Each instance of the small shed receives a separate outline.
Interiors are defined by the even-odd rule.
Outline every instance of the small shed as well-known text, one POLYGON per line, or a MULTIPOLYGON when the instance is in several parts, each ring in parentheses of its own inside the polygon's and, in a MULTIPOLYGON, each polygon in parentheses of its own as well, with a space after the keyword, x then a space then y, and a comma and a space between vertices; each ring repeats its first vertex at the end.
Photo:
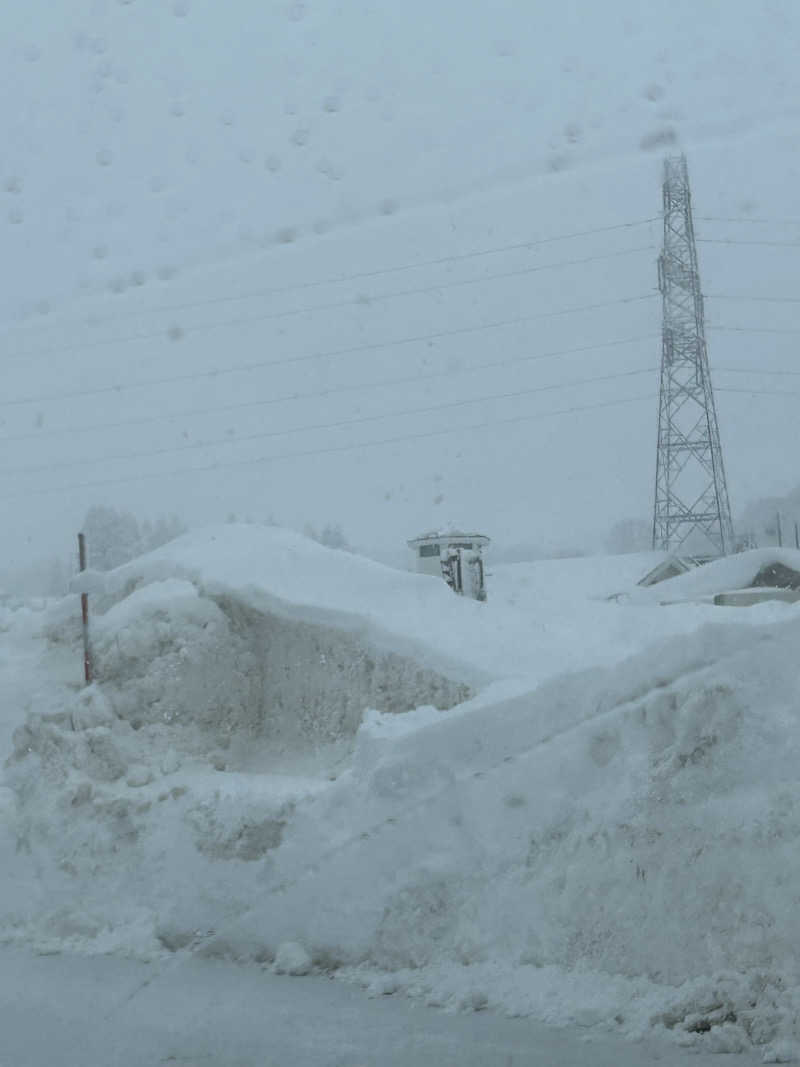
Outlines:
POLYGON ((447 558, 451 550, 463 549, 481 554, 483 549, 490 543, 490 538, 484 535, 456 530, 447 531, 430 531, 406 542, 415 555, 415 568, 417 572, 442 577, 441 560, 447 558))
POLYGON ((644 576, 637 584, 643 587, 648 587, 669 579, 683 575, 711 560, 707 557, 681 557, 670 555, 644 576))
POLYGON ((763 565, 753 579, 749 587, 716 594, 713 599, 714 605, 727 606, 749 606, 767 601, 782 601, 788 603, 800 602, 800 572, 778 561, 763 565))

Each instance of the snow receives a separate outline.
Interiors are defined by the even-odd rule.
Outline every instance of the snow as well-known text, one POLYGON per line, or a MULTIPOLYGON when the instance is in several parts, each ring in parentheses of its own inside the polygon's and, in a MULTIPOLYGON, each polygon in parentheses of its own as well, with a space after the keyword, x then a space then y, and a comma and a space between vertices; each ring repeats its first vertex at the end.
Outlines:
POLYGON ((276 951, 273 966, 274 974, 284 974, 292 976, 303 976, 311 973, 313 962, 310 954, 303 946, 295 942, 283 942, 276 951))
POLYGON ((93 639, 99 682, 81 690, 77 597, 41 609, 4 608, 3 728, 15 751, 6 768, 3 853, 18 890, 3 896, 1 936, 39 950, 165 958, 164 980, 186 955, 272 966, 277 974, 336 973, 377 996, 392 992, 456 1012, 492 1011, 641 1038, 656 1033, 674 1044, 730 1054, 756 1046, 774 1057, 791 1055, 800 1007, 799 937, 794 890, 800 876, 796 649, 800 636, 800 606, 771 602, 744 611, 703 602, 706 591, 743 582, 779 555, 750 552, 645 591, 635 584, 656 562, 653 555, 545 561, 494 568, 485 605, 454 596, 438 579, 393 570, 276 528, 231 525, 193 532, 112 573, 94 604, 93 639))
POLYGON ((637 590, 634 598, 640 602, 672 602, 684 600, 693 600, 723 592, 749 587, 763 567, 776 563, 800 572, 800 550, 788 548, 776 548, 772 547, 752 550, 715 561, 645 589, 637 590))

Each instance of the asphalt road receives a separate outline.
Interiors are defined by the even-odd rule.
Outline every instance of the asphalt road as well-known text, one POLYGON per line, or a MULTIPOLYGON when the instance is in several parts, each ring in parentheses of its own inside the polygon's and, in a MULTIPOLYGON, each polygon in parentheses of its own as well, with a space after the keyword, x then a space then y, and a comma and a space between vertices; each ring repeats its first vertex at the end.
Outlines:
MULTIPOLYGON (((522 1019, 508 1019, 484 1013, 452 1015, 417 1006, 396 997, 369 999, 361 991, 330 979, 278 977, 258 968, 200 959, 150 964, 110 957, 35 956, 19 948, 0 948, 0 1067, 149 1067, 162 1064, 201 1067, 532 1067, 557 1064, 561 1067, 638 1067, 656 1062, 665 1067, 723 1067, 718 1056, 693 1054, 655 1042, 637 1044, 579 1029, 560 1030, 522 1019)), ((747 1067, 761 1061, 758 1056, 725 1056, 724 1067, 747 1067)))

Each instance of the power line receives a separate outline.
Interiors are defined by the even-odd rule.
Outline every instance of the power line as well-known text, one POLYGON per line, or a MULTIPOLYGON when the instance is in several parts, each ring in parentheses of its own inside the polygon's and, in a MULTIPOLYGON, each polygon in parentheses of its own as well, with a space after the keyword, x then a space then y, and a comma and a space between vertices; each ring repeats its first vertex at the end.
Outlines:
POLYGON ((721 245, 764 246, 800 248, 800 241, 753 240, 727 239, 697 238, 697 243, 721 245))
POLYGON ((203 306, 232 302, 356 281, 432 266, 438 266, 506 252, 529 249, 565 240, 636 227, 658 221, 653 217, 638 220, 531 240, 519 242, 403 264, 282 286, 259 288, 244 294, 232 294, 204 299, 156 306, 143 312, 133 309, 98 318, 94 322, 107 322, 143 314, 181 311, 203 306))
POLYGON ((782 225, 800 225, 800 218, 776 218, 754 217, 728 217, 706 216, 697 216, 698 221, 708 222, 769 224, 782 225))
POLYGON ((482 422, 466 426, 445 428, 411 435, 404 435, 361 443, 268 456, 247 460, 238 460, 201 466, 133 475, 123 478, 96 480, 64 486, 50 487, 11 495, 1 498, 6 501, 89 488, 95 488, 197 473, 203 473, 240 466, 250 466, 286 460, 319 456, 437 437, 462 432, 479 431, 501 425, 507 425, 611 407, 655 399, 654 393, 540 413, 517 416, 491 422, 482 422))
POLYGON ((382 349, 422 341, 432 340, 510 325, 573 314, 652 299, 654 294, 650 293, 644 295, 567 308, 504 320, 486 325, 459 328, 390 341, 310 354, 278 360, 257 361, 209 371, 197 371, 164 377, 148 379, 138 382, 14 398, 0 400, 0 408, 110 394, 206 378, 217 378, 237 373, 246 373, 263 368, 382 349))
POLYGON ((331 387, 304 393, 295 393, 275 397, 145 416, 96 424, 35 431, 24 434, 1 436, 0 443, 32 440, 156 423, 181 418, 222 413, 250 408, 259 408, 278 404, 376 388, 384 388, 445 378, 449 379, 490 369, 553 358, 559 358, 614 347, 657 339, 658 334, 647 334, 572 348, 514 357, 487 363, 476 364, 456 370, 445 370, 423 375, 413 374, 398 378, 331 387))
POLYGON ((766 334, 795 335, 800 333, 800 329, 792 328, 750 327, 740 327, 717 325, 710 325, 709 329, 715 332, 732 332, 752 334, 766 334))
POLYGON ((739 301, 776 303, 800 303, 800 297, 768 296, 745 294, 704 294, 706 299, 734 300, 739 301))
POLYGON ((770 376, 800 376, 800 370, 772 370, 760 368, 738 368, 719 366, 715 366, 714 373, 718 372, 736 374, 758 374, 770 376))
MULTIPOLYGON (((494 281, 523 276, 547 270, 606 260, 644 251, 652 251, 652 245, 584 258, 518 269, 469 279, 465 279, 369 296, 362 302, 367 304, 411 296, 422 295, 494 281)), ((241 316, 215 322, 179 327, 176 340, 188 333, 200 333, 212 330, 256 322, 274 320, 324 311, 356 307, 361 301, 352 298, 303 308, 261 313, 255 315, 241 316)), ((42 358, 69 352, 81 352, 123 343, 132 343, 169 337, 169 330, 160 329, 152 332, 145 332, 68 346, 58 346, 33 352, 19 353, 16 358, 23 359, 42 358)))
POLYGON ((557 383, 497 394, 485 394, 475 398, 447 402, 394 412, 383 413, 319 424, 304 425, 283 430, 262 431, 233 438, 228 437, 144 451, 120 454, 107 454, 59 463, 50 463, 13 468, 0 468, 0 475, 30 474, 45 471, 71 468, 92 464, 148 458, 193 450, 237 445, 244 442, 287 436, 296 433, 336 429, 394 418, 425 415, 481 403, 511 399, 546 392, 632 377, 655 372, 655 368, 646 368, 620 372, 564 383, 557 383))
POLYGON ((789 390, 773 390, 755 389, 731 387, 722 387, 719 391, 731 393, 740 393, 750 395, 766 395, 788 397, 800 396, 800 392, 789 390))

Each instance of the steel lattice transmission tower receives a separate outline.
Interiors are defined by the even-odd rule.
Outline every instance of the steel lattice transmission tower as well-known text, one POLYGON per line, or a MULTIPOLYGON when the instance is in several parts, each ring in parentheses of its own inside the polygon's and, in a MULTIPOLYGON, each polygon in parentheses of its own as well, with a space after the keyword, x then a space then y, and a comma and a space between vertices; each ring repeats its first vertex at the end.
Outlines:
POLYGON ((663 306, 662 351, 653 535, 653 548, 674 552, 681 548, 694 555, 724 555, 734 550, 733 528, 705 341, 703 298, 701 294, 686 156, 665 159, 663 191, 664 246, 659 261, 659 283, 663 306))

